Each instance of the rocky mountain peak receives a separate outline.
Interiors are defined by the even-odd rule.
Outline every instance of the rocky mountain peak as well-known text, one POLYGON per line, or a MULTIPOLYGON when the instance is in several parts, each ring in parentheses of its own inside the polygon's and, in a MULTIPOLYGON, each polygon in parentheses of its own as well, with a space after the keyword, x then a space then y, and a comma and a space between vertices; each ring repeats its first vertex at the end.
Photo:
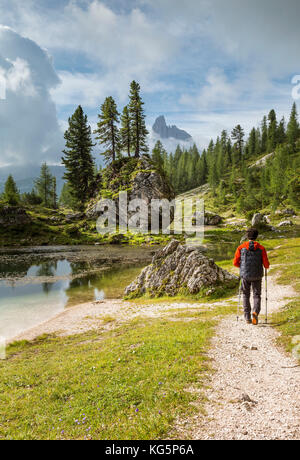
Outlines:
POLYGON ((186 131, 179 129, 176 125, 168 126, 166 123, 165 117, 162 115, 158 117, 157 118, 152 128, 153 131, 157 134, 163 139, 172 138, 183 141, 187 141, 192 139, 192 137, 186 131))

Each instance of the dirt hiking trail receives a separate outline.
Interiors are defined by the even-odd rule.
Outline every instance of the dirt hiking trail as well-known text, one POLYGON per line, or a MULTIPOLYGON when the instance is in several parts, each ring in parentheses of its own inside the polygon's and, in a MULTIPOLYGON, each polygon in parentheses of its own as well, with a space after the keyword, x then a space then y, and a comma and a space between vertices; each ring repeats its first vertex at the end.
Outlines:
MULTIPOLYGON (((204 392, 208 401, 205 406, 206 416, 199 415, 183 420, 177 420, 175 427, 177 434, 177 438, 199 439, 238 440, 271 440, 283 439, 287 440, 300 439, 300 368, 296 359, 291 356, 287 356, 284 351, 276 346, 275 341, 278 334, 271 324, 264 324, 265 302, 262 298, 262 309, 259 326, 245 324, 241 315, 239 323, 234 316, 227 317, 220 322, 213 340, 211 350, 209 354, 215 371, 208 384, 210 388, 204 392)), ((281 308, 287 303, 287 299, 296 295, 291 287, 276 284, 275 277, 268 277, 268 309, 271 313, 281 308)))

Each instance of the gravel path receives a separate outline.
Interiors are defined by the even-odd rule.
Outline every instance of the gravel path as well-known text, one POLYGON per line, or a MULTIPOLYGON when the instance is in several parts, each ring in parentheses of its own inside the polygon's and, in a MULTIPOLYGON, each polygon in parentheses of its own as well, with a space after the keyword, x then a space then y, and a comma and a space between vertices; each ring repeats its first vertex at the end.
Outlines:
MULTIPOLYGON (((299 363, 291 357, 286 356, 283 350, 277 348, 274 344, 277 334, 270 324, 264 324, 264 314, 260 318, 261 322, 257 327, 247 324, 232 317, 222 320, 213 341, 210 356, 216 372, 211 379, 210 386, 205 395, 208 399, 206 406, 207 416, 197 415, 189 419, 177 421, 175 428, 177 432, 177 439, 185 437, 192 439, 244 440, 265 439, 271 440, 282 439, 287 440, 300 439, 300 368, 295 366, 299 363)), ((272 278, 269 278, 269 304, 271 313, 287 303, 285 298, 296 295, 290 287, 278 286, 272 278)))

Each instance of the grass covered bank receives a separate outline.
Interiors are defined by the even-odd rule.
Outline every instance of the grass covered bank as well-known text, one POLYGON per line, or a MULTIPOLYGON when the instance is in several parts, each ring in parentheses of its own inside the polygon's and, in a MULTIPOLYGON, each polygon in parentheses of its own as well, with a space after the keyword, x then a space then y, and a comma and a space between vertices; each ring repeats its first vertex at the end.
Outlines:
POLYGON ((186 322, 184 318, 176 321, 170 319, 156 320, 136 320, 120 328, 100 336, 95 332, 66 338, 42 338, 31 343, 17 343, 9 347, 7 360, 0 362, 0 399, 1 403, 0 426, 0 439, 156 439, 166 435, 175 417, 182 413, 192 413, 194 407, 188 404, 197 397, 184 389, 190 386, 199 384, 210 367, 205 355, 216 324, 215 320, 200 321, 196 319, 186 322))
POLYGON ((291 285, 298 294, 296 298, 287 303, 287 305, 279 312, 273 315, 272 316, 272 320, 280 333, 280 337, 278 339, 278 343, 284 346, 287 352, 293 352, 294 356, 298 358, 300 363, 300 352, 299 348, 300 340, 300 237, 287 240, 281 240, 279 245, 276 245, 274 250, 272 252, 272 260, 274 264, 280 264, 272 269, 271 273, 277 274, 277 283, 284 285, 291 285), (298 353, 295 351, 297 346, 298 353))

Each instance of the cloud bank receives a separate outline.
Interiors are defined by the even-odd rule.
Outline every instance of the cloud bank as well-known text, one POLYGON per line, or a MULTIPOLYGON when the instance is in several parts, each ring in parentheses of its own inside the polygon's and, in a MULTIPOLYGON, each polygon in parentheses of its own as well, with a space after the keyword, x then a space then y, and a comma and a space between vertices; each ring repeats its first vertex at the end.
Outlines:
POLYGON ((53 67, 51 57, 33 41, 23 37, 8 27, 0 26, 0 74, 5 85, 4 99, 0 99, 0 165, 28 163, 39 164, 44 161, 56 162, 60 159, 63 137, 57 120, 56 107, 51 97, 50 92, 60 81, 53 67))
MULTIPOLYGON (((201 147, 205 147, 210 137, 216 137, 222 129, 230 129, 239 122, 246 128, 258 124, 263 114, 274 108, 280 116, 289 114, 292 102, 292 76, 300 74, 299 48, 300 36, 299 20, 300 12, 299 0, 238 0, 189 0, 185 3, 179 0, 25 0, 0 0, 0 20, 16 30, 20 40, 29 37, 42 54, 39 70, 35 68, 32 59, 24 51, 26 45, 19 45, 19 52, 6 57, 6 49, 0 46, 0 70, 10 73, 10 97, 23 92, 23 100, 38 100, 43 85, 43 100, 50 120, 44 123, 43 141, 36 139, 42 156, 55 157, 55 148, 51 147, 61 139, 55 113, 54 102, 58 112, 59 124, 65 128, 67 120, 78 104, 82 105, 92 123, 96 123, 99 106, 107 95, 115 97, 120 108, 126 103, 130 81, 135 78, 141 85, 147 113, 147 124, 151 124, 159 113, 165 113, 170 121, 191 133, 201 147), (48 54, 39 47, 47 48, 54 59, 55 71, 48 54), (40 75, 41 85, 36 83, 36 72, 40 75), (52 142, 44 140, 52 133, 52 142)), ((19 149, 5 148, 6 161, 19 149)), ((34 125, 46 115, 33 117, 34 125)), ((31 150, 38 151, 33 143, 31 150)), ((29 146, 24 154, 27 159, 29 146)), ((12 113, 17 119, 20 114, 12 113)))

